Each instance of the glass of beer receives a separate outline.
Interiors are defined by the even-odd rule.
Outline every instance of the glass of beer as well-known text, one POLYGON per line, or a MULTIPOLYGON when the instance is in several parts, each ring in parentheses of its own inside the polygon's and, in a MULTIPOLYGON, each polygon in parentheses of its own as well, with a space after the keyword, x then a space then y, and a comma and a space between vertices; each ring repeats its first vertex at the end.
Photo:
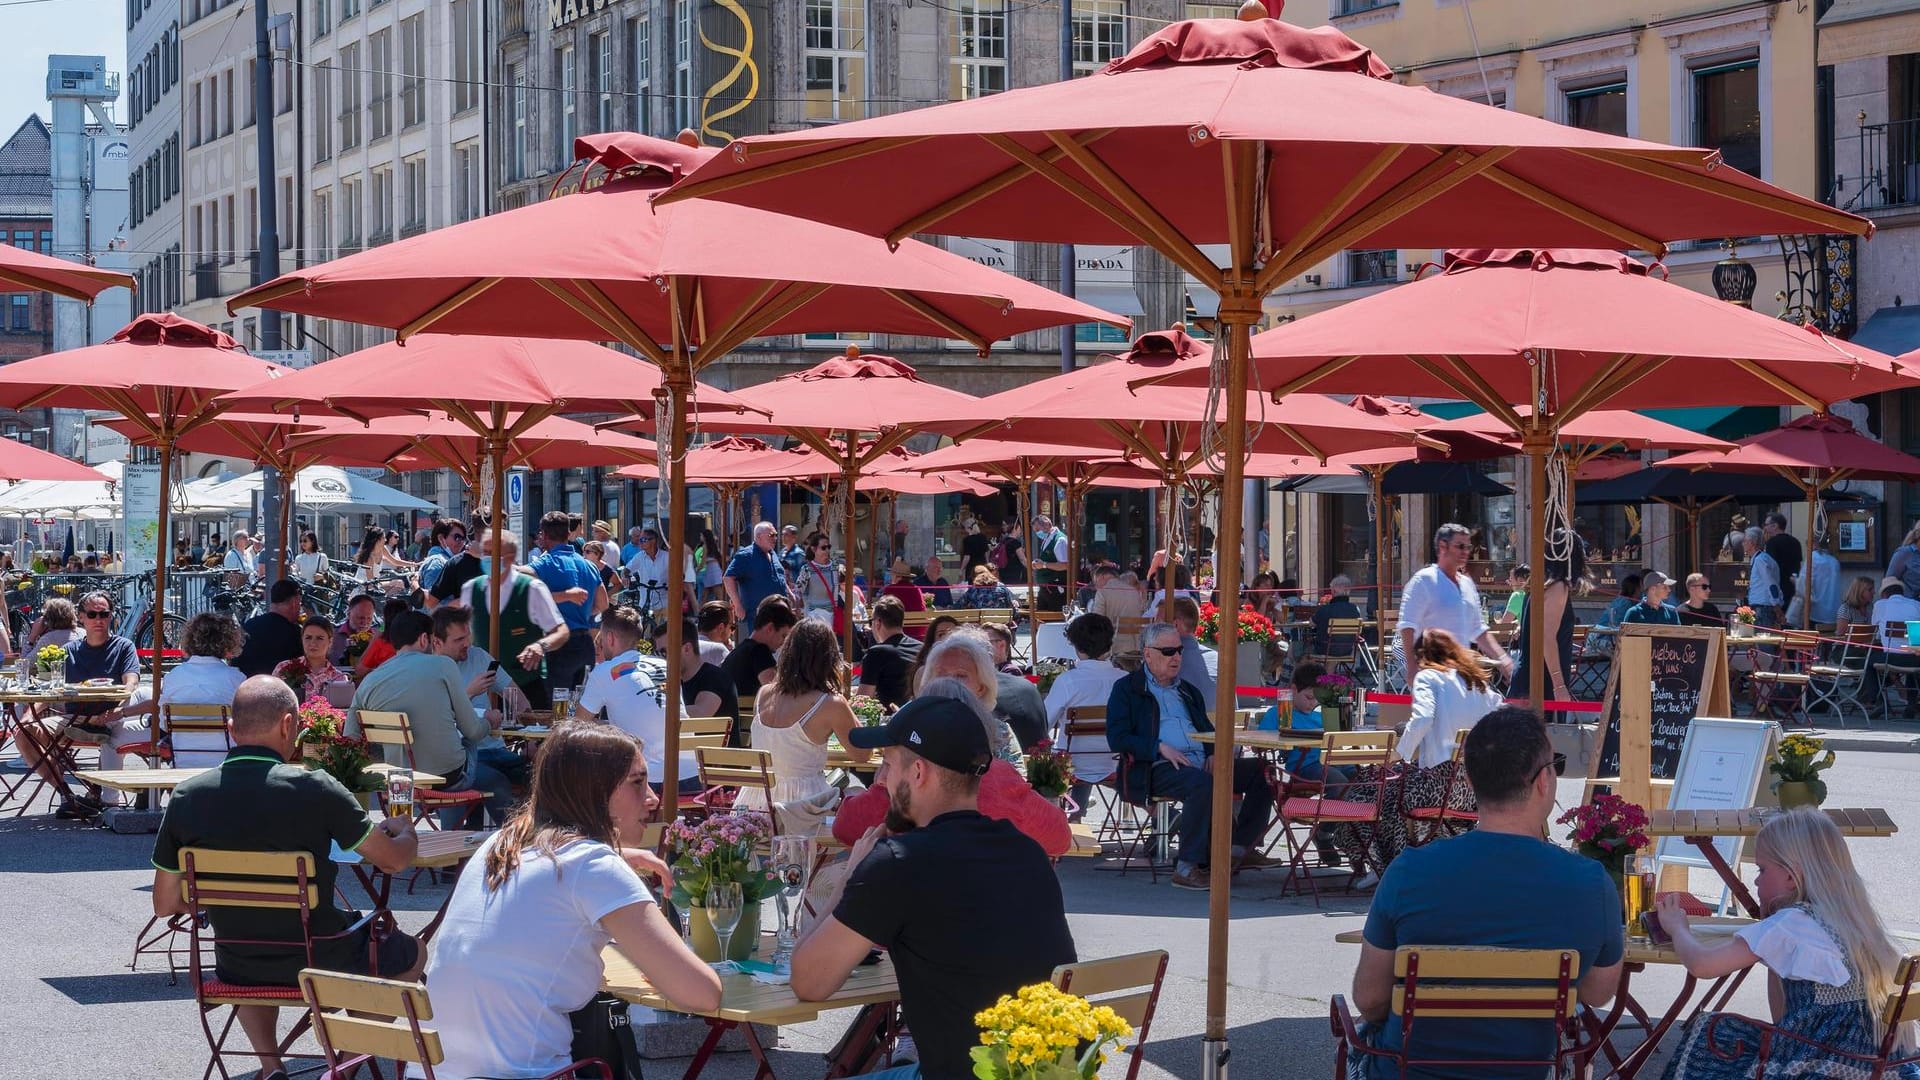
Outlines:
POLYGON ((411 769, 395 768, 388 774, 387 791, 387 808, 389 816, 412 820, 414 813, 415 802, 414 791, 414 774, 411 769))
POLYGON ((570 716, 573 694, 573 690, 569 688, 553 690, 553 704, 554 718, 556 722, 566 719, 570 716))
POLYGON ((1655 884, 1655 861, 1651 856, 1637 855, 1628 858, 1623 881, 1625 922, 1628 934, 1637 939, 1645 936, 1643 915, 1652 908, 1655 884))

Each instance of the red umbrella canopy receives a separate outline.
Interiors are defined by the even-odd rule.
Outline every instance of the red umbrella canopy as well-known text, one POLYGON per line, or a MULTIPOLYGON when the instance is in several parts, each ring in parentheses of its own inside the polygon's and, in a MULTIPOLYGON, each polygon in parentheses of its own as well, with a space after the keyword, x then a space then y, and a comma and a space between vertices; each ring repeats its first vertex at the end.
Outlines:
MULTIPOLYGON (((1597 452, 1617 449, 1640 450, 1648 449, 1725 451, 1733 448, 1731 443, 1625 409, 1598 409, 1584 414, 1558 427, 1562 444, 1585 447, 1597 452)), ((1428 431, 1433 434, 1465 432, 1490 440, 1517 440, 1516 436, 1506 424, 1490 414, 1480 413, 1438 423, 1428 431)), ((1514 412, 1521 418, 1529 417, 1532 409, 1520 405, 1514 412)))
POLYGON ((889 244, 808 220, 707 201, 657 208, 652 200, 699 151, 637 135, 581 143, 590 179, 585 190, 434 231, 289 274, 235 297, 229 307, 261 306, 388 327, 406 337, 421 331, 622 341, 664 366, 676 340, 691 348, 694 371, 752 336, 852 328, 966 340, 983 349, 995 339, 1065 323, 1127 323, 1108 313, 923 243, 889 244))
POLYGON ((135 422, 151 437, 175 437, 203 422, 226 406, 214 402, 223 393, 291 374, 292 370, 248 355, 232 338, 202 324, 169 313, 140 315, 106 343, 49 354, 0 366, 0 408, 50 407, 109 411, 135 422))
POLYGON ((33 252, 0 242, 0 292, 45 291, 75 300, 90 301, 106 289, 116 287, 135 288, 135 281, 125 273, 97 268, 33 252))
POLYGON ((865 455, 881 452, 918 432, 910 430, 944 420, 971 415, 981 399, 925 381, 913 367, 893 357, 862 353, 850 347, 847 354, 758 385, 734 391, 736 396, 768 417, 743 416, 717 422, 728 430, 767 433, 790 433, 817 448, 833 433, 848 431, 889 432, 880 448, 865 455))
POLYGON ((10 484, 25 481, 75 481, 106 482, 109 477, 79 462, 10 439, 0 440, 0 481, 10 484))
MULTIPOLYGON (((364 423, 343 420, 295 434, 290 441, 295 449, 315 453, 336 453, 370 457, 401 472, 425 468, 449 468, 471 485, 476 483, 486 450, 484 440, 466 425, 441 412, 424 417, 402 416, 376 418, 364 423)), ((656 461, 657 455, 653 442, 617 432, 596 430, 592 425, 553 415, 523 429, 508 442, 504 461, 507 467, 523 466, 535 469, 561 469, 656 461)), ((518 427, 518 416, 508 417, 509 426, 518 427)))
MULTIPOLYGON (((687 484, 720 484, 776 482, 799 475, 791 471, 805 452, 778 448, 760 439, 740 436, 730 436, 689 449, 685 456, 687 484)), ((630 467, 616 470, 615 476, 646 481, 659 479, 657 469, 630 467)))
POLYGON ((1849 420, 1829 414, 1808 414, 1795 419, 1778 428, 1739 440, 1729 453, 1697 452, 1673 456, 1659 463, 1664 466, 1744 473, 1780 473, 1792 479, 1807 478, 1823 486, 1847 479, 1911 479, 1920 476, 1920 458, 1905 454, 1857 431, 1849 420))
MULTIPOLYGON (((318 432, 328 425, 319 419, 300 421, 289 415, 227 411, 217 415, 175 440, 174 447, 179 451, 238 458, 292 472, 311 465, 385 467, 388 455, 345 447, 302 451, 292 444, 300 432, 318 432)), ((104 425, 139 444, 151 445, 155 440, 142 423, 123 419, 106 420, 104 425)))
MULTIPOLYGON (((1531 400, 1536 357, 1555 420, 1562 423, 1598 407, 1633 408, 1651 404, 1804 405, 1821 410, 1834 401, 1914 384, 1914 368, 1879 353, 1673 285, 1648 266, 1613 251, 1518 250, 1448 252, 1442 272, 1286 324, 1253 337, 1253 374, 1256 385, 1279 395, 1300 390, 1363 392, 1386 384, 1408 395, 1468 398, 1521 431, 1520 412, 1507 404, 1531 400)), ((1205 384, 1205 372, 1182 370, 1169 381, 1205 384)))
POLYGON ((1194 20, 1166 26, 1094 76, 825 127, 747 138, 700 166, 670 198, 716 198, 798 215, 897 239, 923 232, 1051 242, 1152 243, 1192 273, 1198 245, 1237 241, 1244 225, 1221 199, 1243 167, 1217 144, 1256 143, 1267 226, 1265 278, 1284 282, 1341 248, 1441 247, 1468 239, 1495 245, 1550 243, 1662 250, 1661 240, 1817 230, 1866 233, 1867 222, 1725 167, 1717 154, 1585 131, 1393 82, 1391 70, 1370 51, 1331 27, 1309 30, 1267 18, 1194 20))

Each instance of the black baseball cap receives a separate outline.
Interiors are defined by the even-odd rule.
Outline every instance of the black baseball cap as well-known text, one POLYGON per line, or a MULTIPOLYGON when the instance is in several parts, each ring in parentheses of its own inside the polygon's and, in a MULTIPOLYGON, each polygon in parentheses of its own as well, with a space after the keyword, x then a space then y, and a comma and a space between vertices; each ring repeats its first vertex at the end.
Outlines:
POLYGON ((954 698, 922 697, 908 701, 883 726, 857 727, 849 733, 848 740, 855 748, 870 749, 895 746, 904 748, 940 767, 966 775, 983 776, 991 764, 992 756, 984 725, 977 711, 954 698))

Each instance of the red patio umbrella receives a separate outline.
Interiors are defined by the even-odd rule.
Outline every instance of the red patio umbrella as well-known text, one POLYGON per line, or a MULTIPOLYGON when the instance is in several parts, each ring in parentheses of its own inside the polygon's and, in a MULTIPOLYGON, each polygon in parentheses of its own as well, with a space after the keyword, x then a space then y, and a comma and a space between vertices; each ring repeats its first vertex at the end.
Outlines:
MULTIPOLYGON (((1867 222, 1724 167, 1715 151, 1680 149, 1589 132, 1395 83, 1386 64, 1334 28, 1306 30, 1257 16, 1259 5, 1244 5, 1243 20, 1197 20, 1165 26, 1095 76, 863 120, 744 140, 699 168, 671 198, 713 197, 798 213, 897 239, 926 231, 1034 242, 1148 243, 1217 294, 1230 357, 1217 379, 1228 390, 1224 487, 1239 486, 1248 337, 1266 294, 1344 248, 1442 247, 1459 243, 1608 245, 1658 251, 1672 239, 1818 231, 1866 233, 1867 222), (1217 266, 1201 247, 1227 244, 1227 266, 1217 266)), ((1212 895, 1204 1078, 1214 1080, 1225 1068, 1227 895, 1223 888, 1212 895)), ((1230 791, 1214 784, 1214 864, 1227 864, 1230 791)), ((1223 631, 1220 710, 1231 709, 1236 625, 1223 631)), ((1223 560, 1218 580, 1225 604, 1238 604, 1239 559, 1223 560)), ((1223 501, 1220 533, 1231 539, 1241 532, 1238 499, 1223 501)), ((1232 734, 1223 727, 1217 758, 1231 762, 1232 734)), ((1389 382, 1359 389, 1398 392, 1389 382)))
MULTIPOLYGON (((290 441, 296 449, 366 456, 399 472, 428 468, 444 468, 453 472, 477 496, 481 494, 481 468, 487 452, 486 440, 446 413, 436 412, 424 417, 400 416, 374 418, 364 423, 341 419, 294 435, 290 441)), ((651 441, 617 432, 598 430, 592 425, 559 416, 550 416, 527 426, 507 442, 502 464, 504 468, 563 469, 657 462, 657 452, 651 441)), ((517 426, 520 417, 509 415, 509 427, 517 426)))
POLYGON ((1671 456, 1660 463, 1668 467, 1750 474, 1778 474, 1802 489, 1809 503, 1809 532, 1802 578, 1802 593, 1809 601, 1802 604, 1802 628, 1811 624, 1812 554, 1821 531, 1819 521, 1824 516, 1820 490, 1848 479, 1879 480, 1912 480, 1920 477, 1920 457, 1905 454, 1857 431, 1851 422, 1840 416, 1817 413, 1800 416, 1780 427, 1739 440, 1728 453, 1698 452, 1671 456))
POLYGON ((102 269, 38 253, 0 242, 0 292, 45 291, 67 298, 89 302, 106 289, 114 287, 135 288, 135 280, 125 273, 102 269))
POLYGON ((25 481, 79 481, 104 482, 109 478, 89 466, 11 439, 0 440, 0 481, 9 484, 25 481))
MULTIPOLYGON (((0 407, 20 409, 43 407, 109 411, 138 426, 159 450, 163 489, 170 482, 177 439, 209 422, 226 407, 215 399, 222 393, 288 373, 291 369, 249 356, 232 338, 209 327, 169 313, 140 315, 103 344, 49 354, 0 366, 0 407)), ((163 498, 158 509, 154 601, 165 609, 170 500, 163 498)), ((154 695, 158 697, 163 676, 157 655, 173 642, 155 641, 154 695)), ((164 625, 157 616, 149 625, 164 625)))
MULTIPOLYGON (((408 336, 424 330, 618 341, 664 371, 658 421, 671 499, 683 499, 687 408, 697 373, 756 335, 862 328, 877 332, 966 340, 982 350, 999 338, 1061 323, 1116 322, 1109 314, 922 243, 902 244, 897 251, 871 238, 779 215, 708 203, 656 208, 652 199, 705 151, 621 132, 577 140, 576 154, 588 160, 579 190, 530 206, 466 222, 288 275, 235 298, 232 307, 255 305, 386 326, 408 336)), ((679 697, 667 695, 667 755, 670 790, 678 740, 679 697)), ((683 548, 685 514, 670 513, 666 524, 669 549, 683 548)), ((680 621, 668 620, 670 666, 678 664, 680 621)), ((679 589, 680 560, 669 559, 669 590, 679 589)), ((421 382, 386 388, 389 399, 414 392, 421 382)))

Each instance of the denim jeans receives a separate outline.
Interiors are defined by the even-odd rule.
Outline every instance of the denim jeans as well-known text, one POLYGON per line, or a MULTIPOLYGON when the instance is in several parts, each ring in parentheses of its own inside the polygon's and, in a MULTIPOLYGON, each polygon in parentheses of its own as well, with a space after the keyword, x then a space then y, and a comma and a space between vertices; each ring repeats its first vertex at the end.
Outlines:
MULTIPOLYGON (((464 773, 457 782, 447 785, 443 790, 450 792, 474 790, 486 795, 481 806, 494 826, 504 825, 513 805, 512 785, 506 776, 497 769, 479 760, 477 752, 470 749, 464 773)), ((463 823, 472 823, 479 815, 479 808, 472 809, 461 806, 452 806, 440 811, 440 824, 443 829, 462 828, 463 823)))
POLYGON ((864 1080, 920 1080, 921 1074, 919 1064, 911 1064, 887 1070, 876 1073, 864 1074, 864 1080))
MULTIPOLYGON (((1200 865, 1206 864, 1210 830, 1212 766, 1210 757, 1204 767, 1176 767, 1165 760, 1154 762, 1149 788, 1154 796, 1171 798, 1181 803, 1175 829, 1179 842, 1179 862, 1200 865)), ((1232 792, 1243 797, 1234 827, 1233 844, 1242 847, 1257 846, 1272 821, 1273 793, 1266 780, 1262 763, 1257 758, 1239 758, 1234 763, 1232 792)))

